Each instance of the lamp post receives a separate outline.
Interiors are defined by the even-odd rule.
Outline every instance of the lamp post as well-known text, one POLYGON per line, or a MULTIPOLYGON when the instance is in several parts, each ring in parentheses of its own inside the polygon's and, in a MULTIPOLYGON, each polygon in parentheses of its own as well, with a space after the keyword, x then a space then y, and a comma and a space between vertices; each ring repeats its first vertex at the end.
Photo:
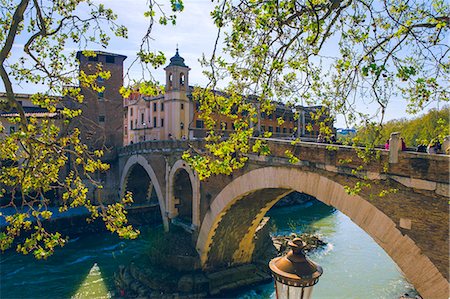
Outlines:
POLYGON ((303 250, 306 244, 299 238, 296 238, 291 241, 288 244, 292 249, 287 255, 275 258, 270 261, 269 266, 275 281, 276 298, 281 299, 307 299, 311 298, 312 291, 313 287, 318 281, 323 272, 323 268, 306 257, 303 250))

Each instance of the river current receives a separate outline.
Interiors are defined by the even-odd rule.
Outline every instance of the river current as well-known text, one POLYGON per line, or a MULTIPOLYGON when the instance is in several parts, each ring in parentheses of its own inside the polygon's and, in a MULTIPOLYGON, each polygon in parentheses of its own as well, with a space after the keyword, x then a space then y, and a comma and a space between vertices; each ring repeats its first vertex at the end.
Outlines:
MULTIPOLYGON (((394 263, 387 255, 370 237, 343 214, 319 202, 314 201, 298 206, 273 209, 269 213, 275 234, 287 235, 293 232, 300 233, 305 231, 318 233, 329 245, 309 255, 311 259, 319 263, 324 268, 324 273, 313 292, 313 299, 356 298, 398 298, 405 293, 415 295, 413 288, 405 279, 394 263)), ((162 233, 162 227, 144 227, 138 240, 121 240, 109 233, 100 233, 93 235, 85 235, 71 239, 69 243, 47 260, 37 261, 31 256, 23 256, 10 251, 1 255, 0 264, 0 299, 19 298, 87 298, 92 299, 109 298, 114 291, 113 274, 121 264, 125 265, 133 260, 138 260, 140 255, 147 250, 157 235, 162 233)), ((274 298, 273 283, 268 283, 223 295, 228 298, 274 298)))

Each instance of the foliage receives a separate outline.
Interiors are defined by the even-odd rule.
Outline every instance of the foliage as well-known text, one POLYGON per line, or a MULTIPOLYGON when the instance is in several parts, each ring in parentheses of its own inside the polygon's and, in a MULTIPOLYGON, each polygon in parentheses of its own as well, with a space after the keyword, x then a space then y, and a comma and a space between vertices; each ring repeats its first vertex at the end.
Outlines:
MULTIPOLYGON (((406 1, 326 0, 240 1, 216 0, 216 6, 211 15, 218 29, 217 47, 221 36, 224 40, 223 56, 216 50, 208 61, 205 57, 202 62, 211 81, 210 89, 215 90, 222 80, 228 82, 225 94, 243 95, 239 101, 234 101, 237 110, 253 101, 259 112, 271 113, 274 108, 272 103, 283 99, 291 108, 297 105, 321 105, 330 111, 330 119, 340 116, 345 119, 349 127, 361 124, 372 123, 375 130, 381 130, 386 110, 392 101, 401 98, 406 102, 408 113, 418 113, 434 101, 449 101, 449 73, 450 69, 448 36, 450 19, 450 8, 447 2, 441 0, 425 1, 406 1), (370 114, 364 113, 362 107, 371 106, 370 114)), ((201 162, 198 157, 192 165, 199 172, 206 171, 220 174, 222 168, 227 174, 234 166, 221 163, 215 172, 202 163, 215 163, 210 158, 201 162)), ((219 101, 207 110, 208 115, 229 111, 229 102, 219 101)), ((248 115, 241 118, 245 129, 252 131, 250 110, 248 115)), ((331 133, 330 126, 321 121, 320 132, 328 137, 331 133)), ((242 138, 235 138, 235 141, 242 141, 253 134, 240 131, 242 138)), ((239 146, 227 143, 227 148, 235 148, 239 146)), ((320 119, 320 115, 312 115, 312 119, 320 119)), ((219 139, 215 132, 210 134, 219 139)))
POLYGON ((403 119, 389 121, 383 125, 383 127, 378 129, 373 123, 359 129, 356 137, 357 137, 360 142, 365 143, 371 142, 380 145, 385 143, 389 139, 391 132, 400 132, 407 146, 417 146, 422 144, 427 145, 431 142, 432 139, 438 139, 442 143, 445 136, 450 134, 449 130, 450 126, 449 121, 450 107, 446 106, 439 110, 433 109, 422 115, 411 120, 403 119))
MULTIPOLYGON (((60 212, 77 207, 84 207, 90 212, 89 221, 101 217, 109 230, 125 238, 135 238, 140 232, 127 224, 125 206, 132 202, 131 194, 127 194, 115 204, 106 205, 101 198, 92 199, 88 189, 97 190, 104 186, 95 179, 110 166, 101 160, 105 149, 92 149, 83 143, 80 130, 75 121, 81 114, 80 107, 83 101, 82 88, 102 92, 104 88, 97 85, 97 78, 109 79, 110 74, 102 70, 100 64, 92 75, 78 71, 74 52, 69 54, 66 48, 73 45, 83 48, 96 44, 106 48, 111 34, 121 37, 127 37, 127 29, 115 22, 116 16, 112 10, 91 0, 49 1, 24 0, 16 1, 0 0, 1 11, 0 16, 0 75, 6 91, 5 99, 0 100, 0 110, 9 111, 12 116, 6 120, 17 127, 16 132, 5 132, 5 124, 0 124, 0 197, 2 208, 11 207, 15 212, 0 215, 5 219, 7 225, 0 234, 0 247, 2 251, 16 245, 17 251, 24 254, 33 253, 36 258, 46 258, 53 253, 56 247, 65 245, 67 239, 59 233, 46 231, 44 221, 52 218, 55 210, 50 210, 48 206, 58 204, 60 212), (15 86, 23 83, 42 84, 44 91, 31 96, 32 103, 48 111, 47 117, 41 118, 26 115, 19 98, 15 92, 15 86), (60 201, 52 203, 52 195, 60 196, 60 201), (21 52, 19 44, 24 45, 21 52), (68 164, 71 170, 66 170, 68 164)), ((95 56, 94 51, 82 51, 85 56, 95 56)))
POLYGON ((256 153, 262 155, 268 155, 270 152, 266 143, 263 139, 258 140, 251 146, 250 139, 253 135, 253 129, 250 125, 251 121, 256 122, 256 106, 241 95, 231 92, 228 94, 221 93, 205 89, 196 88, 192 95, 195 101, 200 102, 201 117, 208 131, 208 136, 204 139, 207 143, 205 147, 205 152, 193 151, 188 151, 183 154, 183 158, 198 172, 200 180, 216 174, 224 174, 229 175, 235 170, 243 167, 248 159, 247 154, 252 153, 256 153), (221 130, 217 130, 218 120, 222 117, 232 121, 234 130, 225 139, 221 130), (249 117, 242 117, 246 115, 249 117))

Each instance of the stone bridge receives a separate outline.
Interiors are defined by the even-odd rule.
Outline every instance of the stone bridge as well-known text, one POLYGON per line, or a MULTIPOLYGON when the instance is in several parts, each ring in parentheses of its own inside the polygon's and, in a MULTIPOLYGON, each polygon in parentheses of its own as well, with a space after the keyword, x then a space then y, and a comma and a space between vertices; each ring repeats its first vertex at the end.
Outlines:
POLYGON ((164 228, 169 229, 171 223, 180 223, 190 232, 203 269, 208 270, 251 262, 254 249, 254 234, 267 211, 280 199, 291 192, 296 191, 310 195, 342 212, 374 239, 392 259, 424 298, 448 298, 449 254, 448 234, 449 230, 449 156, 400 151, 391 141, 391 150, 374 150, 376 159, 364 162, 362 158, 363 148, 357 149, 351 147, 301 142, 295 145, 286 140, 269 140, 271 156, 250 155, 248 165, 228 176, 222 175, 199 181, 197 174, 181 159, 181 154, 191 145, 202 149, 202 141, 150 141, 130 145, 119 150, 120 192, 132 191, 136 200, 159 203, 164 228), (368 182, 371 187, 365 187, 356 195, 346 193, 345 186, 354 186, 361 181, 368 182), (301 159, 294 164, 289 162, 284 153, 289 150, 301 159), (391 189, 396 189, 396 193, 379 194, 391 189))

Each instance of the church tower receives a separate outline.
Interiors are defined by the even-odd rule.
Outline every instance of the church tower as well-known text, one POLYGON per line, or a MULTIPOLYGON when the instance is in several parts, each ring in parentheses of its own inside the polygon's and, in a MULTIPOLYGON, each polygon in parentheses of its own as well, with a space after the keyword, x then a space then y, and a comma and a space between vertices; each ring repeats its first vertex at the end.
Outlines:
POLYGON ((164 117, 167 121, 164 131, 165 133, 165 139, 169 139, 169 135, 176 139, 182 139, 183 137, 187 138, 189 127, 191 104, 187 95, 190 93, 189 84, 189 73, 190 69, 184 62, 184 58, 181 57, 177 47, 175 56, 170 59, 170 63, 165 67, 166 75, 166 83, 164 99, 164 105, 166 108, 164 112, 164 117))

